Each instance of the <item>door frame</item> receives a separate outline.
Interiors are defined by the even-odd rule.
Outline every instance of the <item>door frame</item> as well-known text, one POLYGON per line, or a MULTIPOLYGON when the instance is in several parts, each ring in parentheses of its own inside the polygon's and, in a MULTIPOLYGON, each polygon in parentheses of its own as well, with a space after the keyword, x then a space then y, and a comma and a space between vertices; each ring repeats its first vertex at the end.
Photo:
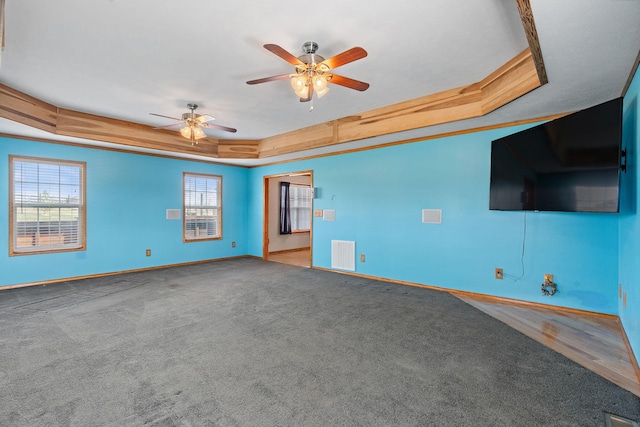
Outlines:
MULTIPOLYGON (((269 183, 270 179, 292 176, 310 176, 310 185, 313 190, 313 170, 306 170, 303 171, 283 173, 263 176, 263 239, 262 258, 266 260, 268 259, 269 247, 269 225, 271 219, 269 213, 269 183)), ((312 196, 311 207, 311 220, 309 236, 310 260, 310 266, 312 266, 312 257, 313 247, 312 243, 313 229, 313 205, 314 201, 312 196)))

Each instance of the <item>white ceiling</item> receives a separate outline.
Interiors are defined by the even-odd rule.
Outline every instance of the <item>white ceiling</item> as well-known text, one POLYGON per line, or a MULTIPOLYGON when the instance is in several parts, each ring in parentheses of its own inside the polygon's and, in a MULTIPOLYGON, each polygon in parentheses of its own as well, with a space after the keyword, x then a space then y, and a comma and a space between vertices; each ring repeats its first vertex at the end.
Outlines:
MULTIPOLYGON (((237 134, 206 130, 211 137, 230 139, 260 139, 479 81, 527 47, 515 0, 406 0, 394 2, 379 0, 328 0, 317 4, 288 0, 255 1, 165 0, 6 0, 6 36, 0 66, 0 82, 58 107, 155 126, 171 124, 170 120, 151 116, 150 112, 176 117, 187 111, 186 103, 194 102, 200 105, 198 112, 214 115, 217 124, 237 128, 237 134), (317 53, 327 58, 358 45, 367 50, 367 57, 339 68, 336 73, 370 83, 368 91, 361 92, 334 85, 326 96, 315 102, 311 113, 308 103, 300 103, 285 79, 249 87, 247 80, 292 72, 294 67, 261 47, 266 43, 276 43, 298 57, 304 41, 316 41, 320 46, 317 53)), ((640 0, 530 0, 550 83, 483 117, 284 156, 255 160, 220 160, 230 164, 255 165, 307 155, 367 146, 398 140, 573 111, 621 96, 640 49, 640 0)), ((61 137, 2 119, 0 132, 41 138, 79 141, 73 138, 61 137)))

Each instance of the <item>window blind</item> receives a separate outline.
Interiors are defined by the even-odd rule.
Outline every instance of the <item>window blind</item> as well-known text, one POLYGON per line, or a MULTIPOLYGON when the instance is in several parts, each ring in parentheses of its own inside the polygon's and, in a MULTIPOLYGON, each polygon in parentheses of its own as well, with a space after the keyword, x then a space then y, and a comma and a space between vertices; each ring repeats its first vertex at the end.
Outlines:
POLYGON ((11 162, 11 246, 13 254, 53 250, 84 249, 84 211, 84 181, 85 167, 84 163, 30 158, 12 157, 11 162))
POLYGON ((185 173, 183 186, 184 190, 183 234, 184 240, 192 240, 213 239, 221 237, 221 177, 210 175, 204 175, 185 173))

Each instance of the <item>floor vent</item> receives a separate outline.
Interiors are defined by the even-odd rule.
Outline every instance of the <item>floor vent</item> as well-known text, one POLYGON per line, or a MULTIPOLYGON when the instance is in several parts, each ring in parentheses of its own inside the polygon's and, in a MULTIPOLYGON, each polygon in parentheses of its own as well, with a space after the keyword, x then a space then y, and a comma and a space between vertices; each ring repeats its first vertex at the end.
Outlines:
POLYGON ((613 414, 605 413, 605 423, 606 427, 639 427, 639 424, 636 422, 613 414))
POLYGON ((332 268, 355 271, 355 241, 331 240, 331 266, 332 268))

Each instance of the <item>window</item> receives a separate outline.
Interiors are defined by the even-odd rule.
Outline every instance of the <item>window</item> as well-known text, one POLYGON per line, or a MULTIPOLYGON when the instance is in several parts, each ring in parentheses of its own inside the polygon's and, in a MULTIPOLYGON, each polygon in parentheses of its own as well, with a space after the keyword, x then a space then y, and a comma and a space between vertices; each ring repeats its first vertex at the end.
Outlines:
POLYGON ((291 231, 293 232, 310 231, 311 225, 311 206, 312 196, 311 187, 307 185, 299 185, 291 183, 289 192, 291 223, 291 231))
POLYGON ((16 255, 85 249, 85 163, 60 160, 10 156, 10 255, 16 255))
POLYGON ((221 190, 222 178, 219 176, 184 173, 183 180, 183 195, 184 199, 183 216, 183 237, 184 241, 194 241, 221 238, 221 190))

